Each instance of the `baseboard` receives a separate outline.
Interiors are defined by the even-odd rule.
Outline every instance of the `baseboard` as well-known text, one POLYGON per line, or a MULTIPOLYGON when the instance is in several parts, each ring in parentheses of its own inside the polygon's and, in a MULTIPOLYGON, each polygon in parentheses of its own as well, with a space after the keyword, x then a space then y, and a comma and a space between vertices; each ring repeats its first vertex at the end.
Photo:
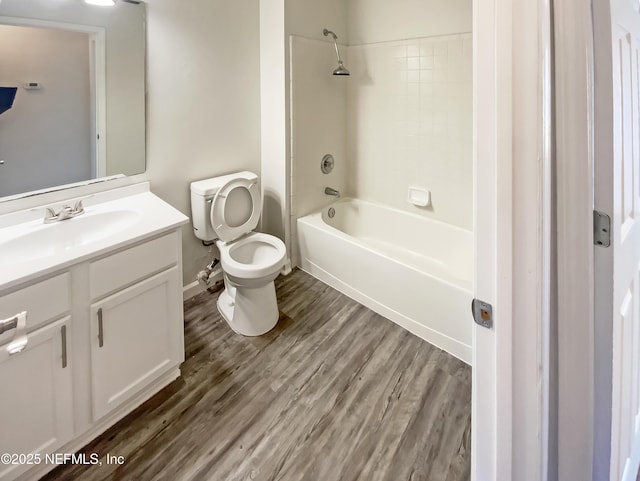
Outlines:
POLYGON ((208 288, 204 284, 197 282, 199 281, 195 281, 183 287, 183 302, 206 290, 208 288))

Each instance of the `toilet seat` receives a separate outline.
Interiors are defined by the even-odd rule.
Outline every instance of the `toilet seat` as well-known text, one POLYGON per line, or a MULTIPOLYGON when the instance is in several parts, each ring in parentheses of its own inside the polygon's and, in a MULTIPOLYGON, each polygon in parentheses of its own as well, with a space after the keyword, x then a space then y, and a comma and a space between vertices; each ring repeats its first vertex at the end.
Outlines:
POLYGON ((272 275, 282 270, 286 255, 286 246, 280 239, 274 236, 262 233, 252 233, 233 243, 218 243, 222 267, 224 272, 236 278, 255 279, 272 275))
POLYGON ((261 200, 259 186, 257 179, 235 178, 225 184, 218 190, 213 199, 210 212, 210 217, 211 223, 219 239, 225 242, 231 242, 252 231, 257 227, 261 213, 261 200), (226 216, 226 204, 232 193, 236 189, 246 189, 250 195, 251 203, 251 213, 246 220, 237 225, 233 225, 226 216))

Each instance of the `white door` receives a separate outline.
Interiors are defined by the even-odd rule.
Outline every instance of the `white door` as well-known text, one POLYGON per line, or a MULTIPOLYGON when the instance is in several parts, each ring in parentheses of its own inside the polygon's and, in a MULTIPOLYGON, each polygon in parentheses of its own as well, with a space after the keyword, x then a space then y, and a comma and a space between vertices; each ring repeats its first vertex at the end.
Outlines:
MULTIPOLYGON (((601 45, 595 49, 596 80, 595 157, 595 208, 611 216, 611 247, 595 247, 596 271, 595 275, 596 333, 595 427, 596 449, 606 450, 608 423, 600 422, 610 411, 610 457, 609 476, 611 481, 635 480, 640 460, 640 214, 640 17, 638 0, 610 0, 610 25, 607 17, 594 11, 595 39, 601 45), (602 401, 600 397, 612 385, 612 392, 602 401), (606 325, 607 335, 599 336, 597 331, 606 325)), ((598 462, 597 455, 594 465, 594 480, 599 471, 606 475, 606 459, 598 462), (602 461, 605 465, 605 472, 601 471, 602 461)))

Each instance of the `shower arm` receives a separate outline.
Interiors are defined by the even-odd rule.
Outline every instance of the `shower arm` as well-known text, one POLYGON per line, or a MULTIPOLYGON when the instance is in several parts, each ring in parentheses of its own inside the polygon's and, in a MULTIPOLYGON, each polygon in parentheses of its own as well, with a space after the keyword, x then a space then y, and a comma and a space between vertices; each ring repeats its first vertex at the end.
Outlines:
POLYGON ((338 62, 341 66, 342 62, 339 51, 337 43, 337 39, 335 37, 334 40, 334 46, 336 51, 338 62))
POLYGON ((339 65, 343 63, 342 62, 340 55, 339 50, 337 43, 337 39, 338 39, 337 35, 333 32, 325 28, 323 31, 324 36, 326 36, 330 35, 333 37, 334 45, 339 65))

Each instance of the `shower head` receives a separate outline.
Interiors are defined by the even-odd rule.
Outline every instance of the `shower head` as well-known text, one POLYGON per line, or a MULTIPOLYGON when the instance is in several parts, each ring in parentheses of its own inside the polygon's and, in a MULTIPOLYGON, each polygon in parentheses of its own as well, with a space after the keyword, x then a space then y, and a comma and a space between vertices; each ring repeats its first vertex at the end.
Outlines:
POLYGON ((342 61, 339 61, 338 66, 333 72, 334 77, 335 76, 349 76, 350 74, 349 70, 345 68, 342 61))
POLYGON ((325 28, 323 31, 323 35, 326 36, 330 35, 333 37, 334 45, 337 57, 338 63, 338 67, 333 71, 333 75, 338 76, 349 76, 350 74, 349 70, 345 68, 342 61, 340 56, 338 47, 337 42, 338 37, 335 33, 325 28))

